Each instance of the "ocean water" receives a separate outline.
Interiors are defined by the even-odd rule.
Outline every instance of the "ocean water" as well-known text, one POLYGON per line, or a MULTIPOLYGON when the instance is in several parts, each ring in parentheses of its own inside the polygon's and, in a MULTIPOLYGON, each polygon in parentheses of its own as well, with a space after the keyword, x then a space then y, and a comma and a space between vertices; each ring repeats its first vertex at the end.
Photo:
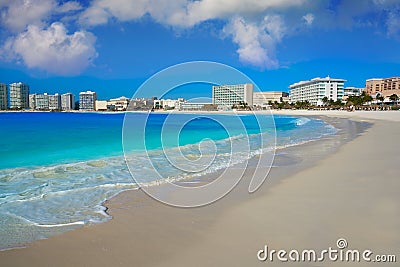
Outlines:
POLYGON ((249 115, 240 115, 234 124, 231 115, 209 115, 205 116, 185 114, 152 114, 148 117, 142 113, 129 114, 129 121, 133 131, 128 131, 129 138, 122 138, 122 130, 125 114, 121 113, 17 113, 0 113, 0 249, 17 247, 32 241, 73 229, 85 224, 98 223, 110 219, 102 205, 103 201, 124 190, 137 188, 134 179, 143 179, 150 184, 160 178, 148 175, 146 163, 148 157, 154 159, 154 168, 158 169, 165 179, 183 179, 212 172, 244 160, 274 146, 275 137, 274 124, 276 129, 276 145, 280 147, 291 146, 318 139, 325 135, 334 134, 337 130, 321 120, 299 117, 276 116, 263 127, 258 126, 256 117, 249 115), (187 158, 196 159, 206 155, 215 156, 212 165, 203 166, 201 161, 197 162, 196 171, 191 169, 194 165, 188 165, 183 168, 175 168, 165 158, 165 154, 172 160, 183 154, 187 158), (233 161, 229 152, 232 145, 249 142, 250 152, 236 153, 233 161), (126 154, 126 160, 134 163, 135 168, 130 174, 125 161, 124 150, 126 154), (145 132, 140 130, 139 123, 146 120, 145 132), (267 140, 261 148, 259 140, 267 140), (139 127, 135 133, 136 121, 139 127))

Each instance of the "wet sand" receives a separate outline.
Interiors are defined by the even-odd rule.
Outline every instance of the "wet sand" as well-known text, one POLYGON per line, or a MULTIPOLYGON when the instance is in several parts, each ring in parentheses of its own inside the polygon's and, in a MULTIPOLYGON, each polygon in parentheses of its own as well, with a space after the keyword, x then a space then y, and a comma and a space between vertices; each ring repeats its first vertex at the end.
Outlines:
MULTIPOLYGON (((7 266, 266 266, 282 265, 277 261, 259 262, 256 252, 266 245, 272 249, 314 249, 319 250, 335 247, 337 238, 346 238, 350 249, 369 249, 378 254, 395 254, 400 252, 400 181, 398 177, 400 172, 398 139, 400 135, 400 112, 364 113, 331 112, 326 120, 341 129, 337 135, 325 137, 321 140, 277 151, 276 160, 267 180, 257 192, 251 194, 247 193, 248 182, 247 175, 232 192, 212 205, 194 209, 170 207, 153 200, 140 190, 124 192, 105 203, 114 219, 102 224, 88 226, 31 244, 26 248, 0 252, 0 266, 7 266), (353 120, 336 118, 352 116, 353 120)), ((324 261, 315 263, 292 263, 291 266, 341 266, 345 263, 324 261)), ((288 111, 292 115, 326 115, 325 112, 298 112, 288 111)), ((366 266, 364 262, 349 266, 366 266)))

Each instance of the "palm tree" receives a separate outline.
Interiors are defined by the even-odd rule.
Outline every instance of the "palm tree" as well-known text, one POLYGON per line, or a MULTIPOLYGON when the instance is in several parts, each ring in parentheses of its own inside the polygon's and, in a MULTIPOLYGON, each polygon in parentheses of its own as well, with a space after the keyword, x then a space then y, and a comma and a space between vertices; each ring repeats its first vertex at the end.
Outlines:
POLYGON ((389 98, 389 99, 397 104, 397 102, 399 99, 398 95, 396 94, 392 94, 389 98))
POLYGON ((322 98, 322 101, 324 105, 327 105, 329 100, 327 96, 326 96, 322 98))

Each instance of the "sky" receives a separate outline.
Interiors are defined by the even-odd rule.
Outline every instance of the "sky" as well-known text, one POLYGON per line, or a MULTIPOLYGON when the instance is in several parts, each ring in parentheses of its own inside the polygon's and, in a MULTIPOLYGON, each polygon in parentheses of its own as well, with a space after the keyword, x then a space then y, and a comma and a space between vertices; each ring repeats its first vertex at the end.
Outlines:
MULTIPOLYGON (((400 0, 197 0, 88 0, 84 1, 50 0, 0 0, 0 82, 8 84, 19 81, 28 83, 32 93, 59 93, 95 90, 101 100, 124 95, 130 98, 143 82, 158 72, 173 65, 191 61, 213 61, 232 66, 250 77, 262 91, 287 91, 290 84, 303 80, 328 76, 346 79, 345 86, 364 87, 366 78, 400 76, 400 0)), ((188 87, 186 95, 195 94, 196 87, 188 87)))

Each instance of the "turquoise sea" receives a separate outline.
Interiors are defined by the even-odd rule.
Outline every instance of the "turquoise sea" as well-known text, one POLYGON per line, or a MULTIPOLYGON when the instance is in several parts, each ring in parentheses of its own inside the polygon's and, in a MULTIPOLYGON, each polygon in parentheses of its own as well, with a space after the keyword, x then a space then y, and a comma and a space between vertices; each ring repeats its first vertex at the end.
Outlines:
MULTIPOLYGON (((7 112, 0 115, 0 250, 20 246, 34 240, 45 238, 87 224, 102 222, 110 218, 102 205, 103 201, 124 190, 137 188, 126 165, 123 152, 122 135, 125 113, 85 113, 7 112)), ((199 155, 198 144, 204 140, 213 141, 214 145, 210 149, 217 147, 215 161, 200 174, 212 172, 236 163, 229 160, 229 149, 232 143, 248 138, 252 154, 262 153, 259 142, 261 135, 274 133, 269 129, 259 129, 254 115, 239 115, 244 127, 226 126, 230 121, 230 115, 214 115, 198 116, 194 120, 190 114, 150 114, 147 120, 145 133, 139 134, 140 138, 131 138, 124 148, 128 158, 136 163, 132 175, 139 177, 147 177, 149 184, 157 178, 147 176, 144 162, 147 157, 159 157, 166 150, 170 156, 177 152, 193 156, 199 155), (188 121, 182 129, 180 125, 182 121, 188 121), (162 127, 168 118, 168 127, 162 127), (215 121, 224 121, 224 126, 215 121)), ((292 146, 323 137, 336 132, 335 128, 318 119, 298 118, 283 116, 275 116, 276 138, 278 147, 292 146)), ((166 162, 154 166, 162 171, 166 179, 184 179, 193 174, 175 168, 166 162)), ((147 115, 143 113, 129 114, 130 121, 143 121, 147 115)), ((250 155, 237 153, 236 162, 247 159, 250 155)), ((204 145, 202 152, 207 153, 208 146, 204 145)), ((273 139, 268 145, 274 147, 273 139)))

